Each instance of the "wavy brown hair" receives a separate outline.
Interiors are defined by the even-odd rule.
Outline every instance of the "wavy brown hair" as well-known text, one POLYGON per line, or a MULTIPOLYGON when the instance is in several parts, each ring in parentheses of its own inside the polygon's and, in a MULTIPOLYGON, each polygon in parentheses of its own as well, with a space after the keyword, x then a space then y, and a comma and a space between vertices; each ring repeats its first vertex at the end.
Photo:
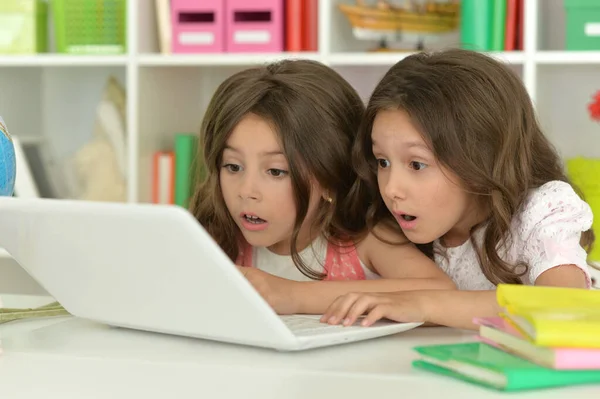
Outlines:
POLYGON ((317 214, 315 226, 330 241, 357 241, 363 238, 367 230, 365 216, 368 205, 375 197, 354 172, 351 162, 351 152, 364 110, 364 103, 351 85, 332 69, 320 63, 307 60, 285 60, 264 66, 248 69, 232 75, 219 86, 209 104, 201 128, 201 137, 198 152, 199 164, 204 167, 205 180, 199 183, 190 202, 190 210, 232 260, 236 260, 242 235, 227 209, 223 198, 219 180, 223 150, 234 127, 247 115, 252 113, 270 122, 278 135, 285 156, 288 162, 296 208, 296 217, 292 235, 290 251, 295 264, 304 275, 314 279, 322 279, 324 275, 307 267, 299 256, 296 244, 300 228, 307 213, 311 189, 311 180, 315 180, 332 198, 332 203, 323 202, 317 214))
MULTIPOLYGON (((474 242, 483 272, 492 283, 521 283, 520 277, 529 269, 527 264, 512 265, 501 259, 497 249, 510 242, 510 225, 531 190, 553 180, 569 182, 558 154, 541 130, 530 98, 520 79, 508 66, 481 53, 457 49, 430 53, 418 53, 407 57, 393 66, 380 81, 371 96, 353 153, 359 175, 372 186, 377 184, 376 161, 372 151, 371 131, 376 114, 382 110, 401 109, 408 113, 413 123, 440 163, 459 177, 465 190, 474 194, 489 213, 488 219, 475 228, 486 226, 482 246, 474 242)), ((368 219, 378 219, 388 212, 382 198, 378 197, 369 209, 368 219)), ((589 251, 594 240, 592 230, 582 233, 581 244, 589 251)))

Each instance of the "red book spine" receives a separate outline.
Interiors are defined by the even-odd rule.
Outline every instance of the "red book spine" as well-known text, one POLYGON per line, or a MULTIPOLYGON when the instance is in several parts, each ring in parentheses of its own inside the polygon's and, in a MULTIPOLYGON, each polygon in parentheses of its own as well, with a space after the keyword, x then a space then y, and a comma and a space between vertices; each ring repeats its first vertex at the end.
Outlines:
POLYGON ((304 7, 303 30, 303 51, 318 52, 318 0, 304 0, 304 7))
POLYGON ((303 43, 303 19, 304 9, 302 0, 286 0, 285 5, 285 50, 291 52, 298 52, 302 51, 303 43))

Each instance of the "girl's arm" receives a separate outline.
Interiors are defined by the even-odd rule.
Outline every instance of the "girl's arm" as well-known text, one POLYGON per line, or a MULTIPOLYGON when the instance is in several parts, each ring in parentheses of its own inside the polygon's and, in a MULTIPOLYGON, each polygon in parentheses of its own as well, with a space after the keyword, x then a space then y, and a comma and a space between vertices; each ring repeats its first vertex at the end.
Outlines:
MULTIPOLYGON (((565 182, 554 181, 545 184, 533 193, 525 203, 520 215, 516 250, 531 267, 526 281, 538 285, 545 285, 583 288, 587 287, 587 275, 579 266, 585 265, 586 254, 583 248, 577 247, 580 242, 582 233, 590 228, 593 217, 590 207, 580 199, 571 186, 565 182)), ((406 322, 417 321, 460 328, 477 329, 472 322, 474 317, 497 316, 499 312, 495 291, 428 291, 403 292, 371 295, 351 294, 338 298, 326 312, 322 320, 335 324, 345 321, 352 324, 358 316, 367 313, 365 324, 369 324, 383 317, 406 322)))
MULTIPOLYGON (((351 293, 338 298, 324 314, 321 321, 332 324, 353 324, 360 315, 367 315, 361 324, 368 326, 380 319, 385 318, 401 322, 422 322, 458 328, 477 330, 478 326, 471 323, 474 317, 496 317, 501 310, 497 303, 495 290, 475 291, 440 290, 424 290, 422 291, 369 294, 351 293)), ((544 271, 536 280, 535 285, 559 286, 563 287, 586 288, 586 277, 579 267, 572 265, 561 265, 544 271)))
POLYGON ((298 282, 277 277, 257 269, 240 267, 239 269, 254 287, 279 314, 301 313, 306 314, 323 314, 330 306, 332 302, 341 296, 353 292, 393 292, 411 290, 450 290, 456 288, 451 279, 430 259, 405 238, 392 232, 381 229, 377 233, 379 237, 395 242, 403 242, 403 245, 392 245, 381 241, 371 233, 357 245, 357 252, 364 263, 383 278, 375 280, 341 281, 320 281, 298 282))
POLYGON ((376 236, 371 233, 357 245, 357 251, 363 263, 373 271, 380 275, 382 279, 372 280, 334 281, 322 281, 300 282, 295 288, 298 301, 298 313, 315 314, 322 314, 337 297, 352 292, 392 292, 412 290, 451 290, 457 288, 452 281, 436 264, 405 238, 385 228, 375 228, 376 236), (391 245, 380 240, 380 238, 401 244, 391 245))

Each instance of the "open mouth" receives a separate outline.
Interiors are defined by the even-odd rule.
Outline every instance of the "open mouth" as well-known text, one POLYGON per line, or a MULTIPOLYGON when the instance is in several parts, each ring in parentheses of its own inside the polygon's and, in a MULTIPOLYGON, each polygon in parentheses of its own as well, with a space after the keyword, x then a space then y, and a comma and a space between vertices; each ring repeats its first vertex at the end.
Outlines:
POLYGON ((254 215, 244 214, 243 217, 246 221, 252 224, 259 224, 266 223, 266 220, 260 218, 254 215))
POLYGON ((406 221, 412 221, 416 219, 416 216, 409 215, 405 214, 403 214, 399 216, 401 217, 401 218, 406 221))

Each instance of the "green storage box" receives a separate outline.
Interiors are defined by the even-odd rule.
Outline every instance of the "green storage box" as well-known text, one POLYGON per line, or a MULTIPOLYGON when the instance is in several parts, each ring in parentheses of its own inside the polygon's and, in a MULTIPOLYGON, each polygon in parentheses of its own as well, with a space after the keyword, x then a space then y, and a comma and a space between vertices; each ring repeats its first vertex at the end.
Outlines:
POLYGON ((126 0, 52 0, 51 4, 54 24, 56 49, 57 53, 82 54, 121 54, 126 52, 126 38, 127 34, 126 13, 127 4, 126 0))
POLYGON ((564 0, 564 4, 566 13, 566 50, 600 50, 600 0, 564 0))
POLYGON ((24 54, 41 53, 47 51, 47 3, 42 0, 0 0, 0 53, 5 54, 24 54))

